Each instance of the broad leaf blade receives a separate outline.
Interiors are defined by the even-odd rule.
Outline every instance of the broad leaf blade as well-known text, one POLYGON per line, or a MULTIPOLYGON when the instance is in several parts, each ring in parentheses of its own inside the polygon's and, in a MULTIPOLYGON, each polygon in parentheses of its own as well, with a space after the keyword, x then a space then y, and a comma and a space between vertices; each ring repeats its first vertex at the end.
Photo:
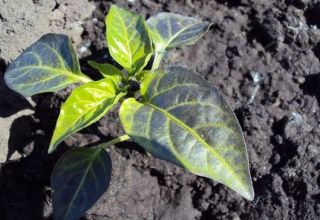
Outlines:
POLYGON ((131 74, 138 72, 144 68, 152 55, 153 51, 151 40, 144 20, 142 16, 137 15, 126 10, 120 8, 114 5, 112 5, 106 18, 107 32, 107 38, 108 46, 110 53, 114 60, 115 60, 131 74))
POLYGON ((59 144, 69 136, 74 133, 92 124, 97 121, 105 115, 114 105, 118 103, 119 99, 125 95, 125 93, 116 94, 116 85, 108 78, 98 81, 91 82, 83 85, 77 88, 72 92, 70 96, 62 106, 51 141, 49 148, 49 153, 53 152, 59 144))
POLYGON ((211 24, 207 22, 203 22, 195 18, 184 16, 177 14, 164 12, 156 15, 157 16, 150 17, 147 21, 148 26, 151 31, 150 32, 156 51, 163 51, 170 48, 179 47, 187 45, 193 44, 207 32, 211 24))
POLYGON ((224 184, 228 186, 246 198, 252 201, 254 194, 249 169, 246 147, 240 126, 234 114, 225 100, 219 93, 216 88, 209 84, 199 76, 181 67, 169 67, 164 70, 159 70, 147 75, 141 86, 141 93, 144 99, 141 104, 133 99, 128 99, 124 101, 120 109, 120 118, 126 132, 133 140, 143 146, 148 152, 157 157, 174 163, 187 169, 196 174, 207 177, 224 184))
POLYGON ((77 57, 72 45, 71 41, 66 35, 58 34, 47 34, 43 36, 36 42, 30 46, 15 60, 9 65, 5 75, 5 81, 10 88, 25 96, 31 96, 40 93, 57 91, 73 83, 82 81, 86 82, 91 80, 81 73, 77 57))
POLYGON ((112 80, 116 83, 120 83, 123 78, 124 77, 122 72, 116 67, 110 64, 106 63, 101 64, 93 61, 88 61, 89 65, 99 71, 102 76, 106 78, 110 78, 112 80))
POLYGON ((51 183, 53 191, 53 214, 55 220, 77 220, 84 214, 86 210, 90 208, 107 189, 109 185, 111 177, 111 159, 105 150, 101 148, 75 148, 64 154, 59 160, 55 166, 51 175, 51 183))

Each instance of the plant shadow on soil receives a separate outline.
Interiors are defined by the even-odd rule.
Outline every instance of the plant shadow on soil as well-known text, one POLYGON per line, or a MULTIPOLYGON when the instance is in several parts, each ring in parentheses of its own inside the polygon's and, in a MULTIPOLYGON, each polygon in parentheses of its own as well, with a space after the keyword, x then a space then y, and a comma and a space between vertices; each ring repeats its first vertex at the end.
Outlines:
POLYGON ((4 60, 0 58, 0 77, 1 75, 0 82, 0 95, 1 93, 0 100, 0 117, 1 117, 5 118, 10 116, 23 109, 27 108, 31 109, 32 107, 26 99, 17 93, 14 92, 7 87, 2 76, 5 71, 6 67, 6 64, 4 60))
POLYGON ((320 73, 318 73, 316 74, 309 75, 305 77, 305 81, 303 85, 301 87, 305 94, 317 97, 318 103, 320 103, 320 73))
MULTIPOLYGON (((44 172, 47 172, 46 162, 47 160, 40 155, 34 154, 17 161, 9 161, 1 165, 0 172, 0 219, 43 219, 43 212, 42 212, 47 193, 44 187, 48 180, 43 177, 44 172)), ((3 74, 6 68, 6 63, 1 58, 0 63, 0 71, 1 75, 0 82, 0 117, 4 118, 9 117, 22 110, 27 108, 32 109, 32 107, 27 100, 20 95, 9 89, 6 85, 3 78, 3 74)), ((15 151, 15 146, 19 146, 28 145, 25 141, 25 137, 20 137, 19 135, 22 131, 24 135, 31 136, 25 132, 30 132, 29 125, 32 120, 31 116, 22 116, 14 121, 10 129, 9 146, 7 158, 15 151)))

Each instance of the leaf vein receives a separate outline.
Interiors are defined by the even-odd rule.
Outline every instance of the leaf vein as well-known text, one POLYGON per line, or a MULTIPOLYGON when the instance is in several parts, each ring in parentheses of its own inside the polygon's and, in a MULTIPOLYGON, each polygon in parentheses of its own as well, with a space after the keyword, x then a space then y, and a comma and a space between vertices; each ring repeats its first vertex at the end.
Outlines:
POLYGON ((223 157, 218 154, 211 146, 196 133, 193 129, 188 126, 183 122, 172 115, 168 112, 156 106, 151 103, 143 103, 146 105, 152 108, 153 108, 166 116, 174 122, 179 126, 185 130, 191 133, 194 138, 198 141, 204 146, 205 146, 210 153, 214 155, 217 160, 221 162, 232 174, 239 182, 242 186, 246 186, 245 185, 242 180, 238 176, 232 168, 223 157))
POLYGON ((152 96, 148 98, 149 100, 150 101, 155 100, 153 99, 168 92, 178 87, 193 86, 199 87, 199 85, 194 83, 193 83, 177 84, 168 88, 164 89, 166 90, 158 91, 158 84, 160 83, 158 83, 164 75, 163 74, 157 83, 156 87, 157 89, 156 93, 152 96))
POLYGON ((82 186, 83 185, 86 178, 89 172, 93 162, 95 158, 100 152, 101 149, 98 150, 93 154, 91 159, 90 159, 89 163, 77 188, 70 202, 66 211, 65 217, 69 215, 70 211, 71 211, 72 205, 74 202, 78 194, 81 190, 82 186))

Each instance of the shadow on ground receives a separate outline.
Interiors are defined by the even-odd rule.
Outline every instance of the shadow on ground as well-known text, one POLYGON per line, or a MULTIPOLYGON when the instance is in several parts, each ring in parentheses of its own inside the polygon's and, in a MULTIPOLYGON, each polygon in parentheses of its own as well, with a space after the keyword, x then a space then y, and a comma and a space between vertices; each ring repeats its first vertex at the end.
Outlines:
MULTIPOLYGON (((59 95, 52 93, 46 93, 37 95, 31 98, 37 103, 33 108, 26 99, 6 86, 4 79, 4 74, 6 67, 6 62, 0 58, 0 117, 4 118, 9 117, 24 109, 34 109, 34 114, 30 115, 26 115, 16 118, 11 125, 8 146, 7 162, 0 165, 0 219, 7 220, 23 219, 25 220, 52 219, 51 193, 50 186, 50 175, 54 165, 60 156, 71 147, 63 142, 60 147, 51 155, 47 155, 47 149, 58 116, 61 103, 67 98, 67 95, 59 95), (21 159, 13 161, 8 160, 14 152, 19 152, 22 157, 21 159)), ((88 66, 87 60, 98 60, 94 57, 100 57, 97 62, 111 62, 105 60, 103 54, 107 54, 106 50, 95 52, 95 56, 89 56, 80 60, 81 66, 86 73, 93 79, 97 80, 102 77, 97 72, 88 66)), ((114 137, 102 135, 95 123, 79 133, 85 135, 95 134, 100 140, 91 144, 86 144, 88 147, 99 144, 113 138, 114 137)), ((128 147, 122 144, 123 147, 129 149, 138 149, 137 145, 131 145, 134 147, 128 147)), ((87 218, 83 217, 81 219, 85 220, 87 218)))
POLYGON ((19 111, 27 108, 32 109, 32 107, 26 99, 17 93, 8 88, 6 84, 5 83, 3 76, 6 68, 6 64, 4 60, 0 58, 0 109, 0 117, 8 117, 14 114, 19 111))

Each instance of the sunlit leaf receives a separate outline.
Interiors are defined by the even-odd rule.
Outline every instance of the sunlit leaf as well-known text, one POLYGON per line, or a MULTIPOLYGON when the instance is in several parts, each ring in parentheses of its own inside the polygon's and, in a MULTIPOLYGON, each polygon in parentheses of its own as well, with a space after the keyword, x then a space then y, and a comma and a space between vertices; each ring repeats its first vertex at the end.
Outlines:
POLYGON ((59 160, 55 166, 51 175, 51 183, 53 191, 53 214, 55 220, 77 220, 84 214, 86 210, 90 208, 107 189, 109 185, 111 177, 111 159, 105 150, 101 148, 75 148, 64 154, 59 160))
POLYGON ((30 46, 15 60, 8 66, 5 76, 5 81, 10 88, 25 96, 31 96, 40 93, 57 91, 75 82, 87 82, 91 81, 90 79, 81 73, 77 57, 72 45, 71 41, 66 35, 58 34, 47 34, 43 36, 36 42, 30 46))
POLYGON ((91 82, 83 85, 77 88, 72 92, 70 96, 62 106, 51 141, 48 152, 50 153, 55 150, 58 145, 69 136, 74 133, 92 124, 97 121, 101 118, 117 103, 118 103, 119 99, 125 95, 125 93, 119 93, 117 96, 116 86, 112 80, 107 78, 102 80, 98 81, 91 82))
POLYGON ((195 18, 184 16, 177 14, 164 12, 156 15, 157 16, 150 17, 147 21, 148 26, 150 29, 152 40, 155 45, 155 51, 163 51, 169 48, 180 47, 184 45, 189 45, 194 43, 206 33, 210 27, 210 23, 199 20, 195 18))
POLYGON ((107 40, 108 46, 110 53, 114 60, 115 60, 130 73, 134 73, 138 72, 143 69, 146 65, 150 58, 153 52, 151 40, 148 32, 146 26, 145 22, 142 16, 137 15, 114 5, 112 5, 106 18, 107 32, 107 40))
POLYGON ((122 82, 121 81, 123 77, 124 77, 122 72, 116 67, 110 64, 106 63, 101 64, 93 61, 88 61, 89 65, 99 71, 102 76, 106 78, 110 78, 112 80, 116 83, 122 82))
POLYGON ((232 110, 216 88, 209 84, 199 76, 181 67, 175 67, 171 66, 163 70, 158 70, 148 74, 142 83, 141 88, 141 93, 144 99, 141 103, 131 98, 124 101, 120 109, 120 118, 126 132, 133 140, 145 148, 146 151, 157 157, 174 163, 196 174, 207 177, 224 184, 239 193, 246 198, 252 201, 254 194, 249 169, 246 147, 240 126, 232 110))

